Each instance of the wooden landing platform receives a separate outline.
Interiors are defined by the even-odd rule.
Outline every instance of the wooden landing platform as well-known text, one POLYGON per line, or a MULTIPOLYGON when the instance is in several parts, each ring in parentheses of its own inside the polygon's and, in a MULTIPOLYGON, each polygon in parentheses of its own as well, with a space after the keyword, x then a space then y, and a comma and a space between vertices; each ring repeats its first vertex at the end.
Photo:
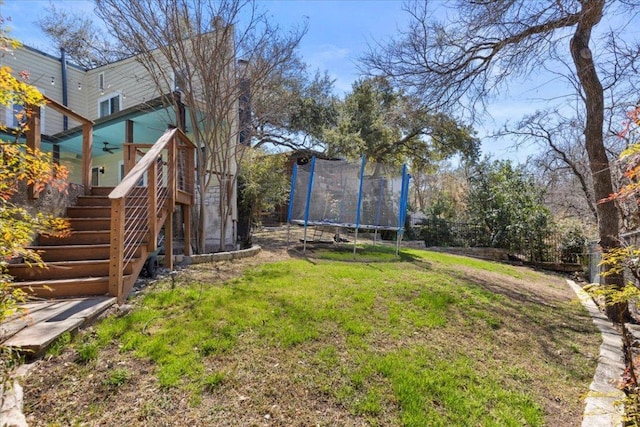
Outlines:
POLYGON ((73 332, 84 325, 88 324, 105 311, 116 303, 116 297, 90 297, 32 302, 24 305, 27 311, 21 316, 16 316, 0 325, 0 345, 14 348, 30 356, 36 356, 42 353, 57 338, 66 332, 73 332))

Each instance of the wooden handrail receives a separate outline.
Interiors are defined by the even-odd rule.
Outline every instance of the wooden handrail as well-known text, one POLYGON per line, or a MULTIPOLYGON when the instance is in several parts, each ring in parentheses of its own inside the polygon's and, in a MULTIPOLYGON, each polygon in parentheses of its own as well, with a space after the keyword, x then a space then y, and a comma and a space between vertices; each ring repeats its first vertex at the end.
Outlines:
MULTIPOLYGON (((153 145, 141 144, 150 148, 108 196, 111 201, 111 223, 109 277, 109 293, 117 298, 119 304, 123 303, 134 281, 125 282, 123 270, 127 263, 132 262, 137 250, 146 243, 145 255, 157 249, 157 241, 162 223, 166 217, 165 253, 165 267, 172 268, 172 215, 177 202, 189 206, 193 203, 195 184, 193 176, 195 164, 194 155, 195 145, 178 129, 168 129, 153 145), (187 183, 187 188, 179 189, 190 196, 177 198, 178 189, 176 183, 179 181, 187 183), (179 150, 185 152, 185 165, 181 168, 177 161, 179 150), (148 180, 146 187, 139 186, 146 172, 148 180), (164 152, 168 153, 165 176, 165 164, 161 160, 164 152)), ((133 164, 139 144, 126 144, 125 156, 135 154, 133 159, 125 159, 125 164, 133 164)), ((185 235, 185 247, 190 247, 189 235, 185 235)))
POLYGON ((127 196, 131 190, 143 177, 144 173, 148 170, 151 165, 155 165, 156 159, 172 140, 177 129, 172 129, 165 132, 156 142, 140 161, 136 163, 134 167, 112 191, 109 195, 109 199, 119 199, 127 196))
POLYGON ((43 98, 45 99, 47 106, 51 107, 55 110, 83 124, 94 125, 93 121, 77 113, 69 108, 49 97, 43 94, 43 98))
MULTIPOLYGON (((82 124, 82 183, 84 187, 84 194, 87 195, 91 193, 92 154, 93 138, 93 128, 94 122, 51 98, 43 94, 46 105, 54 110, 79 122, 82 124)), ((40 149, 40 137, 41 131, 39 118, 33 120, 27 133, 27 139, 30 147, 40 149)), ((39 112, 40 108, 36 106, 30 106, 29 108, 37 112, 37 117, 39 117, 39 112)))

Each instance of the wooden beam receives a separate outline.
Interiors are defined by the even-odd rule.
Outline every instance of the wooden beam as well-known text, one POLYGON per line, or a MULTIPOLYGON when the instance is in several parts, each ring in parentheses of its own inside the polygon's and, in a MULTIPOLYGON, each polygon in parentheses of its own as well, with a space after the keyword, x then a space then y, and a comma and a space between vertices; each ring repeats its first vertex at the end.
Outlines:
POLYGON ((131 120, 126 120, 125 125, 125 145, 124 143, 125 149, 123 150, 124 170, 124 174, 123 178, 132 170, 136 162, 136 147, 130 144, 134 143, 134 122, 131 120))
MULTIPOLYGON (((41 147, 41 107, 33 105, 28 107, 28 118, 26 135, 27 147, 33 151, 33 152, 40 151, 41 147)), ((35 199, 39 198, 39 192, 35 189, 33 185, 28 185, 28 197, 31 199, 35 199)))
POLYGON ((170 270, 173 270, 173 211, 170 205, 168 208, 168 214, 166 218, 164 226, 165 232, 164 247, 165 251, 164 262, 164 267, 170 270))
POLYGON ((91 195, 92 179, 92 157, 93 135, 93 124, 90 122, 82 125, 83 132, 82 155, 82 180, 85 195, 91 195))
POLYGON ((65 106, 52 99, 45 95, 42 95, 46 101, 48 106, 52 107, 55 110, 79 122, 84 125, 85 124, 89 124, 93 125, 94 123, 93 121, 77 113, 65 106))
POLYGON ((181 205, 182 210, 182 214, 184 229, 184 255, 191 256, 191 206, 187 205, 181 205))
POLYGON ((133 143, 134 141, 134 123, 133 121, 128 119, 125 123, 125 142, 129 143, 133 143))

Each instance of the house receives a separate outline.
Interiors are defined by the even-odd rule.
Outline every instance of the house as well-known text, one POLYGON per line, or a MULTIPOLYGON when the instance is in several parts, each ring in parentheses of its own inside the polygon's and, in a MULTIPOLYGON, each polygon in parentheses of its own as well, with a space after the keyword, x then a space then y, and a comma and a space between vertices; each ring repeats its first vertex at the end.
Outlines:
MULTIPOLYGON (((85 69, 68 62, 62 50, 59 57, 25 46, 0 57, 0 66, 9 66, 16 76, 22 69, 30 73, 29 83, 38 88, 50 102, 40 109, 40 132, 36 138, 42 150, 52 152, 55 160, 69 169, 69 180, 73 187, 79 189, 80 197, 94 197, 90 200, 79 199, 77 204, 89 204, 101 198, 103 203, 111 202, 111 212, 100 211, 101 221, 110 218, 110 233, 100 238, 93 236, 84 238, 112 246, 118 227, 127 228, 126 224, 114 224, 114 198, 119 194, 132 200, 133 196, 117 193, 122 184, 128 184, 131 190, 147 188, 149 198, 162 197, 162 189, 169 189, 171 207, 158 208, 157 221, 150 221, 151 214, 147 215, 148 226, 156 236, 138 232, 147 246, 145 250, 132 249, 138 258, 157 252, 157 237, 163 224, 166 232, 184 237, 184 253, 191 253, 191 205, 202 202, 206 211, 205 239, 209 248, 235 246, 237 215, 235 185, 224 190, 231 206, 225 219, 227 232, 221 246, 219 229, 221 221, 217 205, 221 192, 219 186, 213 185, 200 195, 195 187, 194 167, 196 147, 191 145, 188 129, 192 112, 180 100, 179 86, 184 83, 168 68, 162 71, 171 76, 170 83, 160 90, 153 77, 135 56, 91 69, 85 69), (147 169, 139 167, 144 152, 153 152, 154 160, 144 160, 147 169), (172 215, 175 205, 183 207, 177 221, 172 215), (167 175, 173 166, 177 172, 180 167, 183 174, 167 175), (167 146, 162 149, 154 148, 160 141, 167 146), (178 128, 183 131, 167 132, 167 128, 178 128), (168 215, 169 223, 162 222, 168 215), (129 175, 135 172, 135 181, 129 175), (177 190, 171 194, 171 186, 177 190)), ((110 256, 109 277, 115 274, 122 283, 123 275, 135 278, 142 266, 126 270, 127 260, 115 260, 112 252, 110 256)), ((26 106, 14 105, 0 110, 0 121, 9 128, 17 127, 15 114, 26 106)), ((109 293, 119 295, 119 299, 126 297, 127 291, 115 290, 124 286, 110 278, 109 293)), ((134 208, 122 201, 122 222, 128 222, 133 215, 134 208)), ((70 205, 65 214, 71 218, 71 214, 83 215, 92 210, 70 205)), ((86 261, 89 252, 79 249, 78 259, 64 261, 53 255, 51 262, 86 261)), ((37 278, 32 268, 29 273, 14 274, 17 280, 37 278)), ((80 236, 86 229, 76 221, 75 235, 80 236)), ((104 291, 102 284, 87 292, 97 294, 104 291)), ((74 295, 82 292, 74 288, 59 295, 74 295)), ((115 250, 102 247, 102 253, 115 250)), ((139 207, 143 212, 150 206, 139 207)), ((72 196, 69 205, 76 203, 72 196)), ((84 222, 97 224, 98 220, 84 222)), ((172 239, 166 239, 171 246, 172 239)))

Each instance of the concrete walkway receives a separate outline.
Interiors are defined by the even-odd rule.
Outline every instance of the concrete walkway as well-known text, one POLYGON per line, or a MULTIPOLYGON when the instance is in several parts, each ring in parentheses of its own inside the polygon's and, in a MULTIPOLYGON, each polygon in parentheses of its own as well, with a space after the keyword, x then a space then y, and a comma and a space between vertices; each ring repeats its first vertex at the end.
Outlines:
POLYGON ((622 377, 625 368, 622 335, 601 312, 592 299, 575 281, 567 280, 569 285, 577 295, 583 305, 590 314, 594 323, 600 331, 602 336, 602 342, 596 372, 585 399, 585 406, 582 427, 623 427, 623 420, 624 408, 622 403, 626 394, 616 386, 622 377))

